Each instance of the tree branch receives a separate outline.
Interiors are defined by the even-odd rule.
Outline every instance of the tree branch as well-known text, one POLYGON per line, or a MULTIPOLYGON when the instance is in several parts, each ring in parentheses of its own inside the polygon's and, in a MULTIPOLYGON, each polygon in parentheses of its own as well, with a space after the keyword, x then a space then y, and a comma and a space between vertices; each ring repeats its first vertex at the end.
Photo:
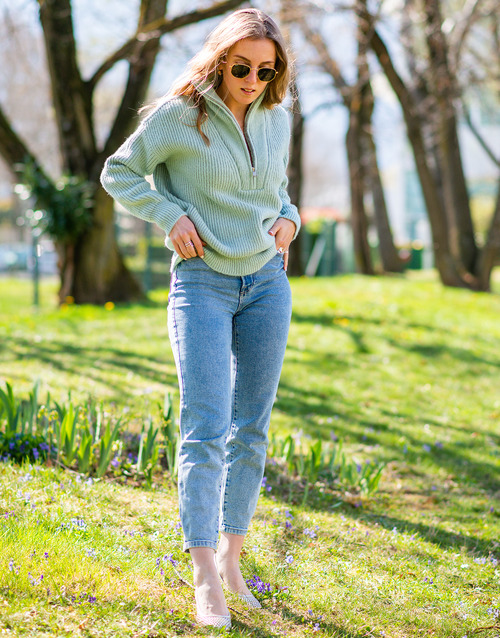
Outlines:
POLYGON ((70 0, 38 0, 40 7, 40 20, 43 31, 54 105, 64 169, 73 174, 85 175, 95 153, 95 141, 92 124, 91 97, 82 80, 78 66, 70 0))
POLYGON ((349 108, 351 97, 352 87, 346 81, 336 61, 332 58, 324 41, 320 34, 313 30, 307 23, 305 19, 301 15, 300 22, 301 28, 308 41, 314 46, 319 57, 319 63, 325 72, 332 77, 334 83, 342 98, 344 105, 349 108))
POLYGON ((237 7, 243 3, 243 0, 226 0, 216 3, 210 7, 193 11, 171 19, 164 17, 153 21, 141 27, 134 35, 109 57, 104 61, 87 83, 92 91, 96 85, 106 72, 110 70, 117 62, 129 58, 133 53, 137 52, 137 45, 143 46, 148 42, 152 40, 159 40, 162 35, 188 25, 219 15, 237 7))
POLYGON ((450 59, 452 62, 452 66, 454 73, 459 69, 462 50, 468 35, 476 21, 481 17, 479 10, 485 0, 467 0, 463 9, 452 31, 452 39, 450 43, 450 59), (457 28, 462 23, 461 29, 457 28))
POLYGON ((4 112, 0 105, 0 155, 3 157, 9 168, 15 177, 20 177, 23 172, 23 163, 28 160, 38 167, 39 167, 37 160, 18 135, 14 131, 4 112))
POLYGON ((482 285, 482 290, 489 290, 489 285, 491 273, 493 269, 498 263, 498 258, 500 254, 500 179, 498 179, 497 196, 495 206, 490 225, 485 245, 480 253, 478 270, 482 285))
POLYGON ((500 168, 500 157, 497 157, 490 146, 485 139, 479 130, 472 121, 471 117, 470 112, 464 103, 462 102, 463 115, 468 126, 480 145, 494 163, 500 168))

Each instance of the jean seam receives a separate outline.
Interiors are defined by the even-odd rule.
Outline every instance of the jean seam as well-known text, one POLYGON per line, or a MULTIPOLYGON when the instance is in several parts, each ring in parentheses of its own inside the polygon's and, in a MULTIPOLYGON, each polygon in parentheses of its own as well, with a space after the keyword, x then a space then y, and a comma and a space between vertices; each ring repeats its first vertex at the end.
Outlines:
MULTIPOLYGON (((180 349, 178 330, 175 297, 172 301, 172 315, 176 349, 179 366, 179 374, 182 387, 181 395, 180 399, 181 401, 180 410, 184 404, 184 400, 185 382, 182 363, 182 359, 180 349)), ((183 440, 182 431, 180 431, 180 444, 178 452, 179 456, 182 448, 183 440)), ((178 488, 179 494, 184 487, 182 480, 179 478, 178 488)), ((177 276, 174 285, 174 287, 177 280, 177 276)))
MULTIPOLYGON (((234 386, 234 396, 233 411, 231 417, 230 437, 235 431, 235 425, 237 418, 237 406, 238 384, 238 334, 235 322, 233 316, 234 351, 235 363, 234 386)), ((230 444, 229 459, 226 472, 226 476, 224 496, 223 514, 221 524, 225 527, 226 510, 230 477, 230 470, 233 459, 234 450, 235 448, 233 439, 230 444)))

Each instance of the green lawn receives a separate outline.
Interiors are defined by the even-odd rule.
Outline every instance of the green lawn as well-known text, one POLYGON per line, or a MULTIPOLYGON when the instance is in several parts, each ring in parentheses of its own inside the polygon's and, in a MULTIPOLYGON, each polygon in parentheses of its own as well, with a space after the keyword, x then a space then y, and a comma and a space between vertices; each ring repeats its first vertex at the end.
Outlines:
MULTIPOLYGON (((347 638, 384 638, 500 636, 500 296, 443 288, 430 273, 414 273, 405 277, 373 278, 352 275, 333 278, 293 280, 294 312, 287 354, 271 427, 278 437, 292 432, 297 440, 341 438, 348 455, 358 461, 373 460, 388 462, 378 492, 368 500, 354 493, 326 490, 319 482, 303 506, 282 472, 270 463, 267 475, 273 489, 262 497, 248 541, 245 566, 248 577, 255 574, 273 586, 261 613, 247 612, 233 599, 234 636, 285 636, 326 635, 347 638)), ((192 591, 179 577, 189 581, 188 560, 180 551, 175 488, 166 478, 149 491, 122 484, 119 480, 88 482, 72 472, 38 466, 21 468, 0 463, 0 635, 125 636, 195 635, 192 591), (178 561, 177 572, 165 554, 178 561)), ((0 383, 8 379, 17 394, 27 393, 38 377, 43 390, 64 401, 69 391, 77 402, 91 393, 126 416, 131 428, 138 429, 144 415, 162 401, 166 388, 176 394, 176 376, 166 328, 167 291, 154 291, 149 304, 110 308, 55 306, 55 283, 46 281, 41 289, 41 308, 32 310, 30 283, 0 278, 0 383)))

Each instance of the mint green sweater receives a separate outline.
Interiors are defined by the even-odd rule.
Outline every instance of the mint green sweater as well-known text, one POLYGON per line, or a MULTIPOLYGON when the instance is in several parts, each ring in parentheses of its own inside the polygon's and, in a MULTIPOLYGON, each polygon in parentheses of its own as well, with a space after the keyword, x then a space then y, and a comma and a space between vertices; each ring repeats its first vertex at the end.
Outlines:
MULTIPOLYGON (((133 215, 156 224, 167 234, 167 247, 174 249, 168 237, 173 226, 182 215, 187 215, 194 224, 202 240, 206 242, 205 261, 212 269, 228 275, 243 276, 257 271, 276 254, 275 239, 267 233, 279 216, 292 220, 299 231, 300 218, 286 191, 286 170, 290 132, 287 113, 280 105, 268 110, 261 106, 263 95, 251 104, 246 116, 244 135, 232 113, 212 88, 205 95, 208 118, 201 127, 211 142, 207 147, 196 127, 198 109, 191 106, 183 96, 169 99, 159 106, 141 122, 138 128, 106 162, 100 179, 107 192, 133 215), (153 174, 155 189, 151 188, 145 177, 153 174)), ((174 253, 172 268, 182 259, 174 253)))

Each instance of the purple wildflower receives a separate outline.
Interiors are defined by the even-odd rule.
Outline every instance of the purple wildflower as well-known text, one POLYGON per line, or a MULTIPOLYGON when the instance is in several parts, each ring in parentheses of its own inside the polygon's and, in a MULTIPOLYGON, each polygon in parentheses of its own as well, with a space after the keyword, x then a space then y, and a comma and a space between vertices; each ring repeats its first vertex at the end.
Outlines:
POLYGON ((251 589, 256 589, 258 593, 267 593, 272 591, 272 586, 268 583, 264 583, 261 578, 255 575, 250 579, 246 580, 247 585, 251 589))
POLYGON ((318 538, 316 532, 312 529, 306 528, 302 531, 304 535, 309 537, 312 539, 318 538))
POLYGON ((164 554, 163 560, 166 561, 170 562, 174 567, 177 566, 178 562, 179 561, 174 560, 172 556, 172 554, 166 554, 165 556, 164 554))
POLYGON ((36 460, 38 459, 40 455, 38 450, 35 446, 32 451, 35 459, 36 460))
POLYGON ((288 555, 285 559, 285 562, 289 565, 291 565, 294 561, 294 557, 292 555, 288 555))
POLYGON ((431 446, 427 444, 423 444, 422 449, 423 447, 424 451, 429 452, 431 451, 431 446))

